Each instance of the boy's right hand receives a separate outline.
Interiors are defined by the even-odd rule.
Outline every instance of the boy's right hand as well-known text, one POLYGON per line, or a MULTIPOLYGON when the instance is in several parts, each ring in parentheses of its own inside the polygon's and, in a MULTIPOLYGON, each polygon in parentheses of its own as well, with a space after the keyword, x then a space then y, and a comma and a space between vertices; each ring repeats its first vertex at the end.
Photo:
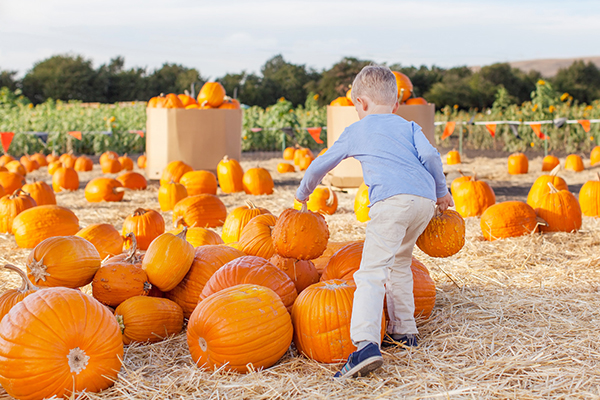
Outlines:
POLYGON ((442 212, 446 211, 449 207, 453 207, 454 203, 452 197, 449 192, 446 195, 440 198, 438 198, 436 203, 438 206, 439 211, 442 212))

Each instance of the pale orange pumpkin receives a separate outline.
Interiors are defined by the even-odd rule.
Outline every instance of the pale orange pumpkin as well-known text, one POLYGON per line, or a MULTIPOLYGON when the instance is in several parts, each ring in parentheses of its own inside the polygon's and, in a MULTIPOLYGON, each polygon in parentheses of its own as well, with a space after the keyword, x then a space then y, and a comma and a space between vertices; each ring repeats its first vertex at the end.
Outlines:
POLYGON ((585 169, 582 158, 578 155, 574 154, 573 154, 566 156, 564 169, 566 170, 570 170, 576 172, 580 172, 584 170, 585 169))
MULTIPOLYGON (((165 229, 165 225, 164 220, 160 213, 150 209, 137 208, 133 213, 126 217, 122 229, 122 236, 126 237, 130 232, 134 234, 137 240, 138 249, 146 250, 150 244, 155 238, 164 233, 165 229)), ((125 248, 131 248, 131 243, 127 239, 125 242, 125 248)))
POLYGON ((75 235, 83 238, 89 241, 97 250, 102 260, 110 256, 114 256, 122 252, 123 244, 123 239, 119 232, 113 225, 104 223, 94 224, 90 225, 85 228, 78 231, 75 235))
POLYGON ((195 255, 190 269, 181 282, 174 288, 166 293, 166 297, 174 301, 182 307, 185 318, 189 318, 199 301, 199 297, 206 283, 217 270, 230 261, 240 257, 244 256, 244 253, 231 247, 216 245, 205 245, 195 249, 195 255))
POLYGON ((243 176, 243 188, 246 193, 254 195, 271 194, 273 193, 274 185, 272 178, 270 174, 266 169, 257 167, 256 168, 252 168, 246 171, 243 176))
POLYGON ((140 169, 146 169, 147 157, 144 153, 143 155, 140 155, 137 160, 137 164, 140 169))
POLYGON ((581 188, 579 194, 579 202, 581 209, 583 215, 591 217, 600 217, 600 173, 597 172, 597 180, 591 180, 586 182, 581 188))
POLYGON ((164 233, 153 240, 145 254, 142 263, 142 268, 146 271, 149 281, 160 290, 164 292, 171 290, 181 282, 191 267, 194 257, 194 247, 185 239, 188 228, 184 228, 181 233, 175 235, 168 233, 164 233))
POLYGON ((58 161, 53 161, 48 164, 48 174, 53 175, 58 169, 63 167, 63 166, 62 162, 58 161))
POLYGON ((185 173, 178 182, 185 186, 188 196, 192 196, 206 193, 216 195, 217 193, 217 178, 211 171, 200 170, 196 171, 190 171, 185 173))
POLYGON ((27 274, 31 282, 39 286, 50 287, 62 286, 72 288, 78 288, 91 282, 101 263, 100 255, 94 245, 84 238, 77 236, 57 236, 46 239, 37 245, 27 258, 27 274))
POLYGON ((124 196, 124 189, 122 184, 118 180, 106 177, 98 177, 89 181, 86 186, 84 192, 85 197, 88 202, 100 202, 104 201, 111 202, 117 202, 122 200, 124 196))
POLYGON ((560 161, 556 156, 550 155, 546 155, 542 161, 542 170, 543 172, 548 171, 552 171, 556 166, 560 165, 560 161))
POLYGON ((50 186, 46 182, 42 181, 38 181, 34 180, 32 183, 28 183, 22 186, 22 190, 29 194, 35 201, 37 205, 41 205, 56 204, 56 198, 54 192, 50 186))
POLYGON ((290 316, 278 295, 270 289, 256 285, 239 285, 222 290, 207 298, 198 305, 189 319, 187 331, 187 342, 193 360, 199 367, 214 370, 221 368, 243 373, 273 366, 286 353, 292 340, 293 330, 290 316), (238 316, 245 315, 244 319, 238 316))
POLYGON ((272 232, 273 228, 276 224, 277 218, 270 214, 261 214, 251 219, 241 231, 238 243, 239 248, 246 254, 261 257, 268 259, 272 257, 275 253, 275 249, 273 245, 272 232))
POLYGON ((519 174, 524 174, 528 173, 528 159, 525 154, 521 153, 513 153, 508 158, 508 173, 512 175, 519 174))
POLYGON ((242 206, 235 209, 229 214, 227 216, 223 225, 221 237, 225 243, 235 242, 239 241, 242 230, 253 217, 263 214, 271 214, 266 208, 257 207, 252 201, 246 200, 246 206, 242 206))
POLYGON ((38 206, 34 199, 21 189, 18 189, 10 195, 6 195, 0 198, 0 232, 5 233, 12 233, 12 225, 15 218, 22 212, 33 207, 38 206))
POLYGON ((160 207, 162 211, 168 211, 172 210, 179 201, 187 197, 188 195, 186 188, 182 184, 175 182, 171 181, 170 183, 160 186, 158 193, 158 199, 160 207))
POLYGON ((181 161, 171 161, 165 168, 162 173, 160 180, 160 185, 162 186, 167 184, 171 182, 178 182, 181 178, 186 172, 193 171, 193 168, 187 164, 181 161))
POLYGON ((216 195, 210 194, 201 194, 193 196, 188 196, 177 203, 173 209, 173 222, 176 227, 182 225, 189 227, 215 227, 222 226, 226 218, 227 214, 226 208, 224 204, 216 195))
POLYGON ((283 159, 286 160, 293 160, 296 149, 295 147, 288 147, 284 149, 283 155, 283 159))
POLYGON ((58 193, 64 190, 71 191, 78 190, 79 186, 79 177, 77 172, 72 168, 65 167, 61 167, 56 170, 52 176, 52 186, 54 191, 58 193))
POLYGON ((181 226, 180 227, 173 229, 167 232, 176 235, 181 233, 184 228, 188 229, 187 230, 186 239, 194 248, 201 246, 210 245, 219 245, 224 243, 221 237, 215 232, 211 230, 206 228, 196 227, 192 227, 188 228, 181 226))
POLYGON ((93 169, 93 161, 88 157, 84 155, 82 155, 75 160, 74 167, 75 171, 79 172, 92 171, 93 169))
POLYGON ((280 173, 283 173, 296 172, 295 167, 292 165, 288 163, 282 162, 283 163, 278 163, 277 167, 277 171, 280 173))
POLYGON ((123 174, 115 179, 120 182, 123 186, 125 188, 133 190, 145 190, 147 187, 147 181, 145 177, 137 172, 130 171, 123 174))
POLYGON ((78 217, 70 210, 64 207, 53 205, 41 205, 26 210, 20 213, 13 221, 12 229, 17 245, 22 248, 33 248, 45 239, 54 236, 63 236, 74 235, 80 230, 78 217))
POLYGON ((8 162, 16 160, 11 155, 7 154, 2 154, 4 155, 0 156, 0 166, 5 166, 8 162))
POLYGON ((370 220, 369 213, 369 207, 370 203, 368 190, 369 190, 368 186, 363 182, 359 187, 357 192, 355 196, 354 205, 354 210, 356 217, 359 222, 366 222, 370 220))
POLYGON ((460 154, 458 151, 454 150, 448 152, 446 156, 447 164, 448 165, 452 165, 459 164, 461 163, 461 159, 460 154))
POLYGON ((81 392, 95 393, 112 386, 118 377, 123 357, 123 346, 118 324, 110 310, 91 297, 77 290, 65 288, 48 288, 30 295, 11 309, 0 324, 0 382, 10 396, 21 399, 31 399, 76 397, 81 392))
POLYGON ((27 171, 23 165, 18 161, 17 160, 13 160, 13 161, 8 162, 4 167, 10 172, 19 174, 26 177, 27 171))
POLYGON ((161 341, 170 336, 181 332, 183 325, 183 312, 180 306, 174 302, 168 299, 145 296, 133 296, 122 302, 115 310, 115 316, 121 329, 124 344, 130 344, 135 342, 142 343, 148 342, 152 343, 161 341))
POLYGON ((261 257, 251 256, 242 256, 230 261, 217 270, 206 283, 199 297, 199 303, 211 295, 229 287, 244 284, 251 284, 260 285, 271 289, 280 297, 285 307, 290 311, 294 302, 297 297, 297 291, 294 283, 288 275, 265 259, 261 257))
POLYGON ((226 154, 217 166, 217 173, 219 186, 224 193, 231 193, 244 191, 243 178, 244 172, 241 166, 237 160, 230 159, 226 154))
POLYGON ((590 154, 590 160, 591 166, 593 166, 599 163, 600 163, 600 146, 595 146, 592 150, 590 154))

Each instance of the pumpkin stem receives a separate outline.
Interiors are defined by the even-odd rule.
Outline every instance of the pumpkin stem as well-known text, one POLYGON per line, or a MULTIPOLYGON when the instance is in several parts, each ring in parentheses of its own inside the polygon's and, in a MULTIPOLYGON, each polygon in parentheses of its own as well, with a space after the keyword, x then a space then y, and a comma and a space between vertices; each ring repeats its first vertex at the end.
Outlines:
POLYGON ((35 290, 40 289, 34 285, 29 280, 27 276, 24 271, 17 267, 11 264, 6 264, 2 267, 4 268, 15 272, 20 276, 22 281, 21 286, 18 290, 19 292, 23 293, 27 291, 35 290))
POLYGON ((29 193, 24 192, 21 188, 18 188, 11 194, 9 198, 12 199, 13 199, 19 196, 20 193, 22 193, 28 196, 29 196, 29 193))
POLYGON ((147 211, 148 210, 141 208, 139 208, 135 210, 132 215, 135 216, 139 216, 144 215, 147 211))
POLYGON ((130 254, 126 257, 124 261, 128 263, 135 263, 136 258, 137 244, 137 240, 135 235, 132 231, 126 235, 126 239, 128 239, 131 241, 130 254))
POLYGON ((549 176, 553 176, 552 177, 556 176, 560 169, 560 164, 557 165, 557 166, 553 168, 549 174, 549 176))
POLYGON ((465 176, 463 172, 459 169, 456 171, 462 176, 460 177, 464 177, 465 176))
POLYGON ((75 347, 69 351, 69 354, 67 355, 68 363, 71 373, 75 373, 77 375, 87 368, 90 357, 86 355, 85 351, 79 348, 80 347, 75 347))
POLYGON ((186 240, 186 237, 188 228, 187 226, 183 226, 183 228, 181 232, 175 236, 181 239, 186 240))
POLYGON ((185 226, 185 224, 184 217, 179 217, 174 223, 174 228, 176 228, 180 226, 181 225, 185 226))
POLYGON ((326 206, 330 207, 334 204, 334 200, 335 200, 334 194, 331 188, 331 184, 330 182, 327 186, 328 193, 329 195, 326 201, 326 206))
POLYGON ((113 187, 113 193, 115 194, 119 193, 124 192, 128 189, 124 187, 113 187))
POLYGON ((250 200, 246 200, 245 202, 248 208, 251 209, 255 209, 257 208, 255 204, 250 200))
POLYGON ((550 182, 548 182, 548 186, 550 187, 550 193, 557 193, 560 191, 550 182))
POLYGON ((307 212, 308 212, 307 204, 306 200, 305 202, 302 202, 302 204, 300 212, 304 213, 307 212))
POLYGON ((225 163, 229 162, 229 159, 227 155, 225 155, 222 160, 223 163, 225 163))
POLYGON ((39 261, 35 260, 35 257, 32 257, 32 261, 29 266, 30 272, 33 277, 34 281, 37 283, 39 280, 46 281, 46 277, 51 275, 47 272, 47 268, 43 262, 43 257, 39 261))
POLYGON ((143 287, 145 294, 148 294, 152 288, 153 287, 151 283, 147 281, 145 281, 143 287))
POLYGON ((122 315, 115 315, 115 317, 120 328, 122 334, 124 333, 125 327, 124 323, 124 319, 122 315))

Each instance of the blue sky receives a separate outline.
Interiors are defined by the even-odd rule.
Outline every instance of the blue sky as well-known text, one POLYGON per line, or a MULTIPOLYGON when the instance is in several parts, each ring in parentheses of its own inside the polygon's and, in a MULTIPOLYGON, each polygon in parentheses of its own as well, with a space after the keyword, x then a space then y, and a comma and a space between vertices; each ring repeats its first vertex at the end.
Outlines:
POLYGON ((230 72, 258 72, 266 60, 276 54, 282 54, 286 60, 320 70, 329 67, 346 55, 380 62, 449 67, 460 65, 484 65, 496 62, 549 58, 600 56, 600 1, 470 1, 321 0, 275 1, 266 0, 236 1, 147 0, 143 1, 85 0, 0 0, 0 69, 18 71, 21 77, 35 62, 56 54, 79 54, 93 61, 95 68, 119 54, 125 58, 127 68, 134 66, 154 69, 166 62, 177 63, 198 69, 203 77, 218 77, 230 72))

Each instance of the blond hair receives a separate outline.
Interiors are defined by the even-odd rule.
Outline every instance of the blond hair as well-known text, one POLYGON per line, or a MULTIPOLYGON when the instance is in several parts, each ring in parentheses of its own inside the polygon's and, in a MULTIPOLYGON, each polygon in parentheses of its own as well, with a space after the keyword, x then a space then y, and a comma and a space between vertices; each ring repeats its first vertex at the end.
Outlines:
POLYGON ((353 102, 356 103, 356 98, 362 95, 369 97, 376 105, 393 105, 398 99, 398 92, 396 79, 393 73, 388 67, 377 65, 370 65, 363 68, 357 75, 354 80, 352 85, 351 96, 353 102))

